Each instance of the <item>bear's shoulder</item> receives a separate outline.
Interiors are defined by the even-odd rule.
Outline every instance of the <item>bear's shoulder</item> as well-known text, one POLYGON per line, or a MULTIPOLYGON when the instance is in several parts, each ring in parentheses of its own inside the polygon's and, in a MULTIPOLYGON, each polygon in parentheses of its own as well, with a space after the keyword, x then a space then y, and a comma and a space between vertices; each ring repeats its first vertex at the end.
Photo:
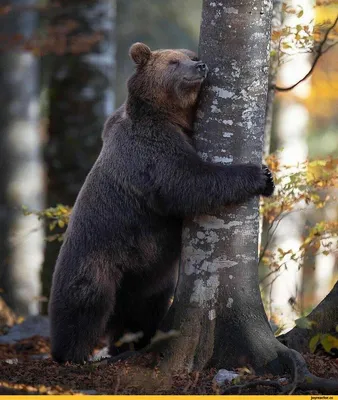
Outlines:
POLYGON ((128 120, 128 116, 126 112, 126 105, 122 104, 107 120, 105 123, 101 136, 103 141, 112 134, 113 134, 117 127, 120 127, 123 122, 128 120))

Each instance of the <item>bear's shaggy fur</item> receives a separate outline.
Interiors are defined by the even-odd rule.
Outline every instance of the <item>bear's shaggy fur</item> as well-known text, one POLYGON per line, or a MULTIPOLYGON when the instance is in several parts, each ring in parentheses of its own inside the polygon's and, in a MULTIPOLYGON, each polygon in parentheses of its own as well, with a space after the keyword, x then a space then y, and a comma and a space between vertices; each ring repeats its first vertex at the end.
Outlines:
POLYGON ((137 43, 130 48, 130 55, 136 65, 136 71, 128 81, 128 100, 107 120, 103 134, 103 147, 77 198, 54 272, 50 303, 52 357, 57 361, 81 363, 87 360, 101 335, 108 332, 111 342, 110 353, 115 355, 126 348, 115 348, 114 343, 126 332, 143 332, 143 337, 135 346, 141 348, 147 345, 167 311, 175 288, 178 272, 177 262, 180 256, 182 222, 184 217, 214 212, 222 206, 242 202, 256 195, 272 195, 273 183, 270 172, 259 165, 237 165, 223 166, 202 161, 196 153, 190 141, 198 94, 207 73, 207 66, 199 61, 194 53, 187 50, 161 50, 152 52, 145 44, 137 43))

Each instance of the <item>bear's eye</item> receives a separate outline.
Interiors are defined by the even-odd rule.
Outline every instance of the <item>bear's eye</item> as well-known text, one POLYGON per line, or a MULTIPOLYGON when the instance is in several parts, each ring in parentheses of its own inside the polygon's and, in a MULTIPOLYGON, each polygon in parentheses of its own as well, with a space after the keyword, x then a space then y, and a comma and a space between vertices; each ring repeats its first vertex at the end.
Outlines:
POLYGON ((178 65, 179 64, 179 60, 170 60, 169 63, 171 65, 178 65))

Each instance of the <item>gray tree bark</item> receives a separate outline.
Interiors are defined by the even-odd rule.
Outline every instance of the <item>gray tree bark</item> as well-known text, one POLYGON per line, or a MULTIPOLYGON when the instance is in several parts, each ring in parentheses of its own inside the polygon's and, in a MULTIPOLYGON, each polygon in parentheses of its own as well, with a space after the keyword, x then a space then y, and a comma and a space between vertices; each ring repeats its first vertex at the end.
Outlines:
POLYGON ((30 39, 38 27, 38 17, 34 9, 38 2, 34 0, 13 0, 5 3, 9 8, 9 12, 1 16, 0 33, 2 38, 0 52, 0 83, 1 89, 0 100, 1 104, 0 117, 0 238, 0 286, 4 291, 3 296, 5 300, 14 311, 23 316, 39 313, 40 276, 44 245, 43 228, 40 221, 34 216, 25 217, 22 212, 23 205, 31 209, 42 209, 44 205, 44 193, 43 170, 40 133, 38 123, 39 97, 39 64, 37 58, 31 53, 23 49, 24 40, 30 39), (14 43, 14 37, 21 39, 14 43))
MULTIPOLYGON (((255 198, 246 204, 224 210, 216 216, 204 216, 185 223, 180 277, 171 316, 174 322, 174 329, 180 331, 180 336, 169 344, 163 364, 162 369, 176 370, 180 369, 199 370, 207 366, 227 368, 251 365, 257 372, 268 371, 278 373, 297 364, 303 365, 301 358, 292 354, 276 340, 269 325, 263 306, 259 290, 258 267, 259 199, 255 198)), ((201 99, 196 126, 196 145, 202 158, 221 163, 262 162, 265 115, 267 97, 271 11, 272 5, 270 1, 239 2, 234 0, 212 2, 205 0, 203 8, 200 43, 200 58, 208 64, 210 71, 201 99)))
MULTIPOLYGON (((56 8, 55 14, 51 22, 51 28, 57 32, 60 28, 69 26, 69 21, 73 21, 74 29, 70 31, 65 40, 57 40, 55 50, 57 54, 53 57, 50 78, 50 107, 48 137, 45 154, 48 168, 47 202, 48 206, 54 206, 59 203, 72 206, 87 174, 94 163, 102 146, 101 133, 104 122, 114 109, 115 97, 114 93, 115 75, 115 1, 111 0, 88 1, 64 0, 55 2, 61 6, 56 8), (83 48, 80 44, 86 38, 99 38, 87 49, 83 48)), ((48 295, 54 266, 60 246, 60 242, 55 241, 47 244, 43 274, 44 293, 48 295)))

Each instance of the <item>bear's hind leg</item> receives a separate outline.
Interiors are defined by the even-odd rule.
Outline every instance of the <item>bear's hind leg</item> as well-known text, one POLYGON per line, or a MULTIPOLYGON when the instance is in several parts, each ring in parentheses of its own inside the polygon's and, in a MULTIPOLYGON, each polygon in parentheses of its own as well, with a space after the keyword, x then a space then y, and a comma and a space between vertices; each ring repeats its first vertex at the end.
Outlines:
POLYGON ((76 286, 77 290, 68 289, 67 291, 58 292, 54 290, 57 294, 52 296, 50 307, 52 358, 59 363, 69 362, 78 363, 82 364, 87 361, 99 339, 103 333, 108 319, 113 310, 115 300, 113 287, 105 290, 101 287, 95 287, 91 281, 84 284, 82 282, 76 286))
POLYGON ((130 346, 126 343, 126 344, 117 345, 118 341, 124 336, 125 330, 123 316, 113 314, 109 319, 107 325, 106 331, 108 335, 109 339, 109 355, 113 356, 113 357, 130 350, 130 346))
POLYGON ((159 328, 160 324, 167 312, 170 306, 170 300, 173 294, 173 288, 171 287, 165 289, 158 293, 144 299, 140 298, 139 303, 135 306, 133 311, 132 307, 129 311, 133 313, 129 317, 126 323, 126 330, 132 332, 142 332, 143 336, 134 343, 134 350, 140 350, 149 345, 156 332, 159 328))

